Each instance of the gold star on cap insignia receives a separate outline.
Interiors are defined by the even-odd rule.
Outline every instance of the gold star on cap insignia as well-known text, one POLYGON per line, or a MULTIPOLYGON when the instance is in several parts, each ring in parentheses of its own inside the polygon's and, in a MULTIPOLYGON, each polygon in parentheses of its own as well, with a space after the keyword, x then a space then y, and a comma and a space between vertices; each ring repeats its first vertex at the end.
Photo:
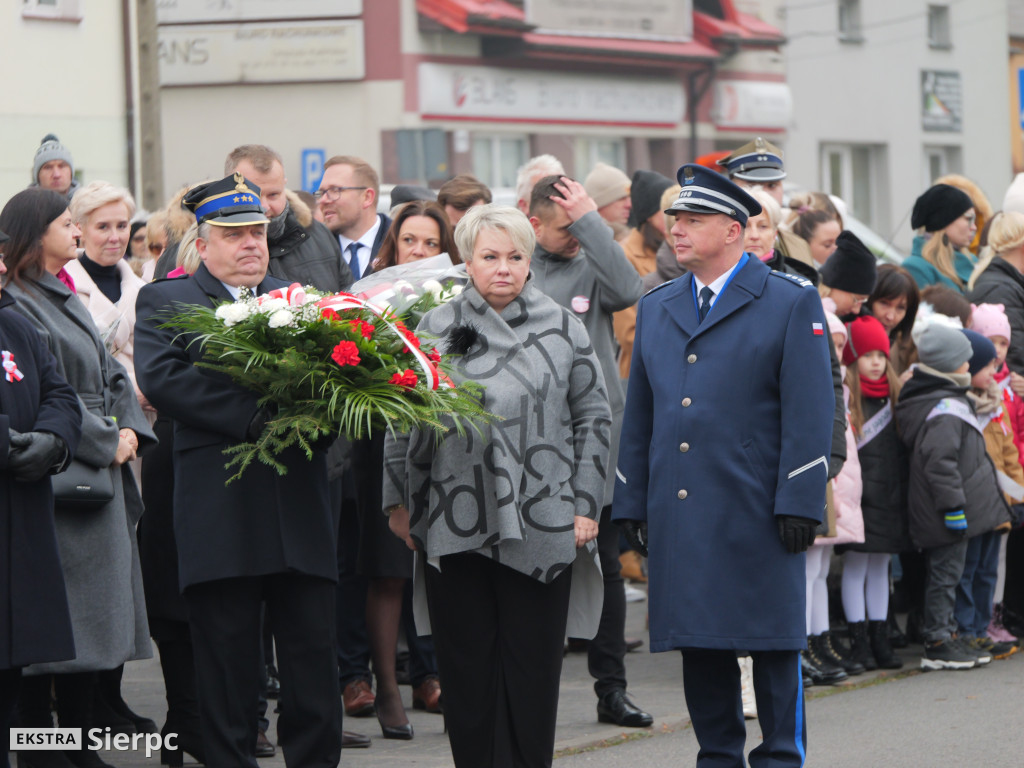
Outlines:
POLYGON ((233 199, 233 202, 238 203, 240 200, 240 196, 236 195, 233 199))

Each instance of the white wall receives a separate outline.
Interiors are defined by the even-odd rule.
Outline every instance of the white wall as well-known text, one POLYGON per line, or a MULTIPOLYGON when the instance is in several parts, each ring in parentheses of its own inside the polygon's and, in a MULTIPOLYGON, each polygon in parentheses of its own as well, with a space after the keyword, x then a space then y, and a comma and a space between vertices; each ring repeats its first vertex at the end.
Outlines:
POLYGON ((949 3, 953 48, 945 50, 930 49, 927 39, 927 3, 923 0, 861 0, 862 43, 841 43, 837 36, 837 3, 802 3, 788 9, 780 21, 789 40, 785 50, 788 78, 794 97, 794 119, 786 146, 786 165, 791 180, 813 189, 821 185, 820 147, 823 142, 886 145, 886 167, 879 170, 882 187, 878 191, 887 210, 880 220, 887 230, 878 232, 884 236, 894 235, 894 244, 906 251, 910 245, 909 211, 922 189, 925 172, 924 145, 962 146, 964 174, 976 181, 997 206, 1011 178, 1006 73, 1008 43, 1006 0, 975 0, 949 3), (921 125, 921 74, 922 69, 960 72, 963 97, 963 130, 959 134, 924 131, 921 125))
POLYGON ((0 9, 0 50, 4 67, 0 98, 0 205, 30 183, 34 155, 44 135, 54 132, 73 155, 76 171, 85 183, 101 179, 120 185, 127 185, 127 168, 121 3, 117 0, 81 2, 83 17, 80 22, 22 18, 22 0, 6 0, 0 9))

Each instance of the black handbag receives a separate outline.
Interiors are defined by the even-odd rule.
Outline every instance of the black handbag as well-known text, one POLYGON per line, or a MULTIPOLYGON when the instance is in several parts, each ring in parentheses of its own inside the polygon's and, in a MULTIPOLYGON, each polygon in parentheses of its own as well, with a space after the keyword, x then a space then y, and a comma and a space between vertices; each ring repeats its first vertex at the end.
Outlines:
POLYGON ((50 477, 55 502, 57 506, 73 507, 83 510, 99 508, 110 502, 114 497, 113 475, 109 468, 99 468, 73 459, 65 470, 50 477))

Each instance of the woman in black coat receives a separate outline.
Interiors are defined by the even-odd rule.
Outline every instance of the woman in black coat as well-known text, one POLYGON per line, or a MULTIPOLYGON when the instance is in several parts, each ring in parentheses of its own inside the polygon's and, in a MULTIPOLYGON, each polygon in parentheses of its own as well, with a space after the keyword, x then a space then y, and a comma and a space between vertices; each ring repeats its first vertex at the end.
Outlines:
MULTIPOLYGON (((0 570, 0 616, 12 619, 0 625, 0 714, 3 768, 9 768, 7 730, 20 688, 21 668, 33 663, 67 660, 76 656, 62 570, 58 553, 49 475, 64 468, 77 446, 81 432, 81 414, 75 392, 57 371, 54 358, 28 321, 8 309, 15 301, 0 292, 0 431, 0 560, 6 564, 0 570)), ((0 231, 0 253, 9 237, 0 231)), ((0 258, 0 276, 7 272, 0 258)))

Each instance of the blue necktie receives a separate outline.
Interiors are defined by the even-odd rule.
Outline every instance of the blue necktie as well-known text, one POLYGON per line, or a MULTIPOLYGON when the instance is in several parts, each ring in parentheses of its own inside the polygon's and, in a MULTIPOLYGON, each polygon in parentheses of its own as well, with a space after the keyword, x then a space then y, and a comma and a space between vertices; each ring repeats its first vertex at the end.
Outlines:
POLYGON ((699 291, 700 306, 699 304, 699 318, 700 322, 703 322, 707 315, 711 307, 711 301, 714 293, 710 287, 706 286, 699 291))
POLYGON ((349 256, 348 262, 354 278, 358 280, 361 276, 359 268, 358 251, 362 244, 358 242, 353 242, 348 246, 349 256))

